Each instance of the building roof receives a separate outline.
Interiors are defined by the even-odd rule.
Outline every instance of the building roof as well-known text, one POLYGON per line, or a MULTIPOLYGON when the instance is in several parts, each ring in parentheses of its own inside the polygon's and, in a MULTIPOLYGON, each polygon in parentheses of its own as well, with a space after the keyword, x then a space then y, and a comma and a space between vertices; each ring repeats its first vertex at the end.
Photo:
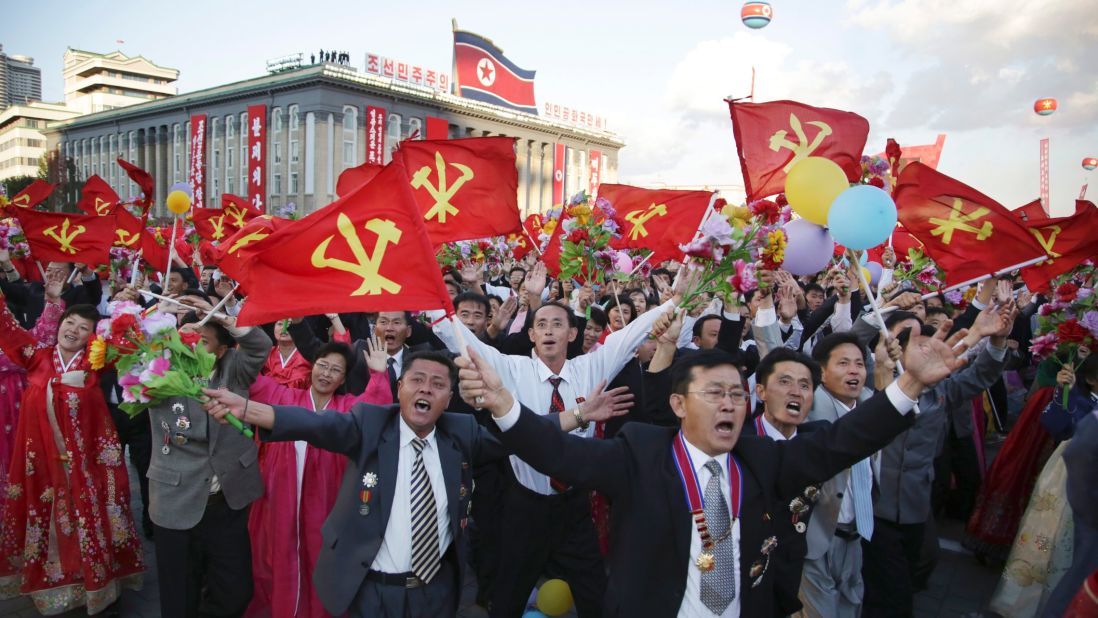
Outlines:
POLYGON ((416 85, 402 83, 361 72, 349 67, 330 64, 320 64, 231 83, 112 110, 104 111, 50 124, 49 131, 74 129, 156 115, 168 112, 200 112, 203 105, 250 97, 259 92, 297 89, 313 84, 334 84, 348 88, 438 107, 442 111, 448 111, 511 125, 565 135, 605 146, 621 148, 625 142, 612 133, 579 127, 463 98, 416 85))

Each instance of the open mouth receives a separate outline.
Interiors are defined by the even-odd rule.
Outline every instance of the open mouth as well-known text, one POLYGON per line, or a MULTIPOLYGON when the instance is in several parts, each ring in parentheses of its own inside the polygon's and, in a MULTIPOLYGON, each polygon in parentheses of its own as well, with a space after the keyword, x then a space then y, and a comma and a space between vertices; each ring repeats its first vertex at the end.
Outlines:
POLYGON ((848 388, 852 389, 856 389, 860 388, 860 380, 854 379, 846 380, 845 384, 848 388))
POLYGON ((67 334, 63 335, 63 337, 67 343, 75 343, 79 340, 78 339, 77 337, 71 334, 67 334))
POLYGON ((786 404, 786 409, 790 414, 794 416, 798 416, 801 414, 802 406, 800 402, 792 401, 786 404))
POLYGON ((731 435, 735 428, 735 423, 731 421, 723 421, 717 423, 715 427, 716 432, 721 435, 731 435))
POLYGON ((414 402, 414 407, 417 412, 426 413, 430 411, 430 403, 425 399, 419 399, 414 402))

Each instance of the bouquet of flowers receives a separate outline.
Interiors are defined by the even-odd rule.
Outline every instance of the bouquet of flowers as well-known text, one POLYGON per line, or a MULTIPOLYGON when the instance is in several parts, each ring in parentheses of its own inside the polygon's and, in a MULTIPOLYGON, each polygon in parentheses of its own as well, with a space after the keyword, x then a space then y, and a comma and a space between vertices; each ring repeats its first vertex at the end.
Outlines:
POLYGON ((603 283, 616 272, 616 261, 618 252, 610 247, 611 241, 621 236, 617 224, 613 219, 614 211, 609 201, 603 198, 593 200, 587 193, 580 193, 573 197, 563 214, 561 240, 560 279, 578 278, 585 282, 603 283))
POLYGON ((879 156, 871 157, 863 155, 861 159, 861 176, 860 183, 869 185, 886 190, 891 190, 891 167, 887 159, 879 156))
MULTIPOLYGON (((1095 270, 1093 266, 1082 266, 1058 279, 1054 288, 1052 301, 1041 306, 1038 312, 1038 327, 1029 349, 1036 359, 1050 358, 1062 366, 1074 370, 1079 348, 1084 346, 1093 351, 1098 338, 1098 303, 1093 288, 1080 286, 1079 281, 1089 281, 1095 270)), ((1067 389, 1064 394, 1064 405, 1067 405, 1067 389)))
POLYGON ((0 250, 8 250, 11 258, 23 258, 29 255, 30 249, 25 236, 17 220, 13 218, 0 220, 0 250))
POLYGON ((175 316, 157 311, 147 312, 140 305, 127 301, 116 301, 109 304, 110 316, 98 323, 95 336, 88 342, 88 358, 93 370, 114 366, 118 372, 123 400, 118 407, 132 416, 171 397, 181 396, 199 399, 202 394, 201 390, 213 369, 216 359, 201 343, 198 333, 178 333, 175 316))
POLYGON ((443 244, 436 255, 437 263, 446 268, 455 268, 460 270, 465 264, 474 263, 481 265, 503 263, 506 257, 512 253, 511 248, 504 237, 493 237, 484 239, 461 241, 443 244))
POLYGON ((940 271, 935 263, 919 249, 909 249, 907 261, 898 261, 893 273, 893 280, 898 283, 910 282, 920 292, 925 294, 940 289, 944 283, 944 274, 940 271))

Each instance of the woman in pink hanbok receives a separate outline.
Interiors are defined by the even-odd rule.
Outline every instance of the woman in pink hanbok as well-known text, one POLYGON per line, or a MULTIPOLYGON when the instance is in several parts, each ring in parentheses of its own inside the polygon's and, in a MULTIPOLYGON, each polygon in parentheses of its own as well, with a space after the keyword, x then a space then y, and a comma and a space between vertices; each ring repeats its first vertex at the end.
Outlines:
MULTIPOLYGON (((321 527, 335 502, 346 463, 344 456, 315 448, 302 441, 265 443, 260 467, 266 494, 252 504, 248 525, 252 543, 254 595, 245 615, 253 617, 315 617, 328 616, 313 588, 312 575, 321 547, 321 527)), ((374 338, 368 342, 367 363, 370 374, 368 386, 361 395, 337 394, 353 361, 351 347, 334 341, 318 349, 312 369, 308 388, 290 388, 269 377, 260 375, 249 391, 251 399, 273 405, 292 405, 314 410, 335 410, 346 413, 357 403, 384 405, 392 403, 384 342, 374 338)))

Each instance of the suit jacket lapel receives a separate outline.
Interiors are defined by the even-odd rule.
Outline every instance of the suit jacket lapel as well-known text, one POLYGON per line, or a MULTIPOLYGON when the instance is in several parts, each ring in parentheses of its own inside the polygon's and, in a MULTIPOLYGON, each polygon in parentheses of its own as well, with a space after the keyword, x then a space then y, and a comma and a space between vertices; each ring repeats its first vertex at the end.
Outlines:
POLYGON ((399 415, 399 408, 391 407, 391 417, 381 435, 378 446, 379 492, 378 499, 381 503, 380 516, 381 514, 380 530, 385 531, 393 504, 393 499, 397 479, 400 450, 400 439, 398 419, 399 415))
POLYGON ((452 533, 456 539, 458 532, 457 527, 462 516, 460 512, 461 502, 458 489, 461 484, 460 473, 461 452, 448 433, 438 431, 438 425, 436 425, 436 443, 438 447, 440 460, 448 503, 448 511, 452 533))
POLYGON ((683 482, 674 461, 671 445, 669 440, 664 456, 664 462, 662 468, 663 481, 672 521, 672 538, 674 545, 674 554, 676 558, 676 564, 682 565, 690 560, 689 551, 691 543, 691 536, 694 532, 694 523, 690 513, 686 495, 683 486, 683 482))

